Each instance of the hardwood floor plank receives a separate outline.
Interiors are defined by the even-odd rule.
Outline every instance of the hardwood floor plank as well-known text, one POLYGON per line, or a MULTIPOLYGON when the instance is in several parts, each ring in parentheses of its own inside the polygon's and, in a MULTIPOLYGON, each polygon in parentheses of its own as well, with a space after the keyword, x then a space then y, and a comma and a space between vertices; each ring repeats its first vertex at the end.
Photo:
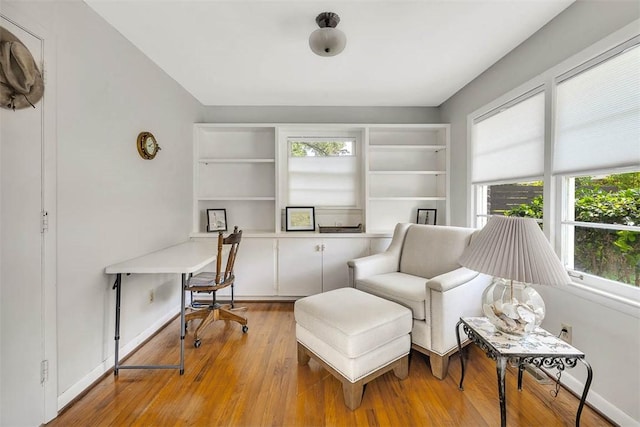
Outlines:
MULTIPOLYGON (((459 390, 460 364, 457 354, 453 356, 449 366, 449 374, 442 382, 432 376, 427 358, 416 352, 411 353, 408 378, 400 380, 390 371, 366 385, 361 406, 352 412, 345 406, 341 383, 312 359, 307 365, 298 365, 293 303, 246 303, 249 331, 245 335, 237 323, 217 321, 203 332, 201 348, 193 348, 193 337, 188 333, 185 344, 185 374, 181 376, 176 370, 121 370, 119 377, 107 376, 46 426, 90 425, 95 426, 368 426, 376 427, 428 425, 441 426, 499 426, 500 418, 495 363, 474 345, 469 346, 464 392, 459 390)), ((574 425, 579 400, 562 388, 557 398, 550 395, 555 385, 541 385, 526 373, 521 393, 517 389, 517 371, 509 367, 506 377, 508 426, 559 426, 574 425)), ((127 360, 127 364, 173 364, 179 357, 178 320, 177 318, 127 360)), ((586 427, 612 425, 587 406, 582 414, 581 425, 586 427)))

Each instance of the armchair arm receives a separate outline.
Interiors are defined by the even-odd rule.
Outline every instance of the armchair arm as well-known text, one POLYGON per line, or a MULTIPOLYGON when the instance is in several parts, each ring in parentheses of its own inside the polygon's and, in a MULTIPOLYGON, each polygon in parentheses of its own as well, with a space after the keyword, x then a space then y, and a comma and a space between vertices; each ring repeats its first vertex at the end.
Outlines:
POLYGON ((385 252, 348 261, 349 277, 349 286, 355 287, 355 281, 369 276, 393 272, 397 272, 399 268, 402 249, 406 233, 411 224, 407 223, 398 223, 395 228, 391 243, 385 252))
POLYGON ((347 265, 352 273, 353 283, 350 284, 353 286, 356 280, 370 276, 398 271, 399 258, 396 254, 388 252, 381 253, 348 261, 347 265))
POLYGON ((461 266, 460 268, 437 276, 427 281, 426 285, 428 289, 440 292, 445 292, 457 287, 470 281, 477 277, 479 273, 461 266))

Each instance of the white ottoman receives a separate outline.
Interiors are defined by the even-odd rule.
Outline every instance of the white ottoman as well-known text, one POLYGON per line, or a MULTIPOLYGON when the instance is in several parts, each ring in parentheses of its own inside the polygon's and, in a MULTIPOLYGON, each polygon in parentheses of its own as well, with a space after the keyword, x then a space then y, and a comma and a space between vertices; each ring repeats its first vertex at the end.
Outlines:
POLYGON ((352 410, 360 405, 365 384, 390 370, 401 380, 408 376, 408 360, 411 344, 410 333, 412 326, 412 315, 409 309, 398 304, 352 288, 342 288, 296 300, 294 314, 296 322, 296 337, 298 344, 298 363, 305 366, 312 357, 342 382, 345 404, 352 410))

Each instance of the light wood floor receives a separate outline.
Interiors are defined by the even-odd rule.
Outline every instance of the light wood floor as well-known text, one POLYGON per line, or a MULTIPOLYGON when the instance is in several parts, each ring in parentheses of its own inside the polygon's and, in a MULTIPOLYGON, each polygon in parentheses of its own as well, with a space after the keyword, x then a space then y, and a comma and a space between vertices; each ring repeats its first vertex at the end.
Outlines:
MULTIPOLYGON (((469 361, 464 391, 459 391, 460 365, 457 355, 453 357, 446 380, 440 381, 431 376, 427 358, 412 351, 408 378, 401 381, 390 372, 366 385, 362 405, 353 412, 344 405, 341 384, 312 360, 308 366, 298 366, 296 358, 295 326, 292 303, 246 303, 250 330, 244 335, 239 324, 221 321, 209 326, 202 338, 202 346, 195 350, 192 337, 186 337, 186 370, 182 377, 176 370, 121 370, 119 377, 107 376, 47 426, 163 426, 167 425, 220 426, 496 426, 500 423, 495 364, 473 345, 468 346, 469 361)), ((511 368, 507 374, 507 422, 509 426, 574 426, 578 399, 562 388, 557 399, 551 395, 552 385, 541 385, 525 373, 523 392, 517 392, 516 372, 511 368)), ((132 356, 126 363, 174 364, 179 359, 178 318, 132 356)), ((608 422, 586 406, 581 421, 582 426, 610 426, 608 422)))

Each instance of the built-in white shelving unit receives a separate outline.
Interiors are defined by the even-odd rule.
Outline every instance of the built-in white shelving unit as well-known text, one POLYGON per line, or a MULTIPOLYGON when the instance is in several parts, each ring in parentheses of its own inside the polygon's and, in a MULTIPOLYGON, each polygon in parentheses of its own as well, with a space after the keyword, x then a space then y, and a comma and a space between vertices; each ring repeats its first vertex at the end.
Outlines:
POLYGON ((205 232, 207 223, 206 213, 207 209, 226 209, 229 230, 234 224, 242 225, 243 229, 249 232, 264 233, 273 233, 275 229, 276 195, 276 156, 275 127, 271 125, 233 124, 196 124, 194 130, 194 208, 193 233, 205 232))
POLYGON ((279 165, 286 160, 286 147, 279 147, 284 141, 278 135, 288 129, 347 129, 352 132, 361 132, 364 138, 362 155, 363 216, 366 233, 390 233, 398 222, 415 222, 418 208, 437 209, 437 224, 449 224, 449 124, 370 125, 230 124, 195 124, 194 129, 194 176, 193 233, 204 233, 206 229, 206 209, 227 209, 228 226, 239 224, 248 233, 281 233, 281 215, 283 207, 278 193, 282 192, 286 177, 277 176, 287 170, 279 165))
POLYGON ((448 224, 449 164, 449 125, 436 124, 434 125, 373 125, 368 127, 368 154, 366 186, 367 190, 366 220, 368 232, 374 232, 392 229, 398 222, 415 222, 418 208, 438 209, 438 224, 448 224))

